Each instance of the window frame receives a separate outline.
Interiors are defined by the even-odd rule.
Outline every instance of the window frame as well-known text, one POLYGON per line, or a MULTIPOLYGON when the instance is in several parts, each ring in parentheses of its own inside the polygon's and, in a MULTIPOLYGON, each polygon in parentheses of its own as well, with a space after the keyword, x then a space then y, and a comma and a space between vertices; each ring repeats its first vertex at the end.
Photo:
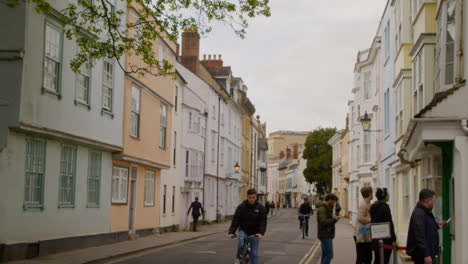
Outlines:
POLYGON ((112 60, 108 59, 104 59, 103 61, 102 82, 102 88, 101 86, 102 95, 101 112, 110 116, 113 117, 113 104, 114 98, 113 98, 115 83, 115 62, 112 60), (111 74, 112 76, 112 87, 107 86, 105 82, 106 72, 106 64, 108 64, 112 66, 112 70, 111 74), (111 104, 107 107, 104 105, 105 99, 105 88, 109 89, 110 93, 108 96, 109 96, 110 102, 107 103, 111 104))
POLYGON ((130 175, 130 171, 129 167, 126 167, 118 165, 113 165, 112 167, 112 171, 111 192, 111 200, 112 204, 126 204, 128 203, 128 199, 130 175), (122 187, 121 186, 124 181, 126 186, 125 195, 122 199, 121 197, 121 192, 124 190, 120 188, 122 187), (122 171, 122 170, 126 171, 126 179, 125 182, 123 178, 124 177, 120 176, 120 171, 122 171), (114 185, 113 184, 114 178, 117 178, 118 182, 117 183, 117 190, 114 189, 114 185), (119 170, 119 176, 116 177, 114 174, 114 169, 119 170), (118 198, 114 200, 114 194, 116 190, 118 198))
MULTIPOLYGON (((25 160, 25 175, 23 203, 23 211, 42 211, 44 208, 44 188, 45 176, 46 154, 47 140, 44 138, 35 136, 27 135, 25 141, 26 141, 25 160), (26 184, 31 182, 31 174, 38 174, 40 183, 36 188, 39 193, 37 202, 36 200, 28 199, 28 193, 31 193, 31 186, 26 184), (40 144, 41 153, 40 153, 38 161, 34 161, 34 153, 30 153, 33 147, 29 145, 35 143, 39 145, 33 148, 37 150, 40 144), (42 168, 37 172, 33 170, 38 167, 42 168), (30 166, 28 165, 31 161, 33 163, 30 166), (28 153, 31 155, 28 157, 28 153)), ((30 194, 29 196, 35 196, 30 194)))
POLYGON ((59 190, 58 207, 61 208, 74 208, 75 206, 76 179, 76 172, 77 150, 77 146, 72 144, 62 143, 61 146, 60 156, 59 185, 58 192, 59 190), (63 181, 65 177, 71 178, 70 183, 71 185, 67 187, 71 193, 69 199, 71 200, 66 201, 66 190, 63 185, 64 183, 63 181), (71 152, 70 160, 64 160, 64 149, 68 147, 71 152), (72 163, 66 165, 66 167, 71 166, 70 171, 66 171, 64 174, 63 167, 63 162, 72 163))
POLYGON ((81 67, 85 66, 87 71, 88 71, 88 75, 86 76, 86 75, 82 73, 82 69, 80 69, 80 72, 75 73, 75 102, 74 100, 75 105, 81 105, 87 107, 89 111, 91 107, 90 105, 90 101, 91 93, 90 95, 92 80, 92 68, 90 64, 88 63, 83 63, 81 67), (86 99, 82 100, 79 96, 80 83, 79 80, 80 75, 87 77, 88 78, 87 83, 88 86, 86 92, 86 99))
POLYGON ((163 103, 161 101, 160 112, 160 142, 159 147, 163 149, 166 149, 167 145, 167 106, 163 103))
POLYGON ((141 103, 141 93, 142 89, 134 85, 132 85, 131 100, 131 117, 130 136, 134 138, 139 139, 140 135, 140 131, 141 103), (134 98, 134 91, 138 92, 137 96, 138 96, 137 100, 135 103, 135 110, 133 102, 134 98), (136 119, 136 131, 132 131, 134 130, 134 116, 136 119))
POLYGON ((89 150, 88 153, 88 167, 87 188, 87 207, 90 208, 99 208, 100 206, 100 189, 101 185, 102 165, 102 152, 93 150, 89 150), (96 201, 94 202, 90 201, 90 181, 95 181, 97 182, 96 186, 96 201), (92 157, 92 153, 97 154, 99 162, 98 162, 96 167, 94 169, 99 173, 95 174, 99 176, 93 178, 92 173, 92 165, 91 165, 93 161, 92 157))
POLYGON ((364 91, 363 96, 364 94, 364 100, 368 100, 371 99, 372 95, 372 86, 371 88, 372 82, 372 71, 366 71, 365 73, 364 71, 363 85, 364 91))
POLYGON ((62 79, 63 52, 64 33, 63 24, 59 21, 53 17, 47 16, 45 20, 44 27, 44 33, 43 31, 44 39, 43 44, 42 69, 42 73, 41 94, 48 94, 54 96, 60 100, 62 97, 62 87, 61 83, 62 79), (47 41, 46 32, 48 26, 53 29, 59 32, 60 37, 59 54, 58 53, 59 58, 57 64, 58 64, 57 68, 57 72, 56 89, 55 91, 51 89, 45 87, 44 82, 45 82, 46 66, 45 68, 46 58, 46 49, 47 41))
POLYGON ((144 206, 147 207, 154 207, 155 205, 155 187, 156 175, 155 171, 149 170, 145 170, 145 183, 144 202, 144 206))

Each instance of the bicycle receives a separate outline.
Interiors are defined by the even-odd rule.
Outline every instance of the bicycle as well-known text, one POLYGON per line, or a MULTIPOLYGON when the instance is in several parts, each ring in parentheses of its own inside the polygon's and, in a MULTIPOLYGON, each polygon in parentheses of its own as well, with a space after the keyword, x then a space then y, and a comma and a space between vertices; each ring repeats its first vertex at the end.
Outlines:
MULTIPOLYGON (((243 246, 241 252, 241 257, 240 264, 249 264, 252 257, 251 254, 250 239, 256 237, 256 235, 250 235, 250 236, 243 238, 243 246)), ((234 234, 233 238, 234 238, 238 235, 234 234)), ((241 239, 240 237, 239 239, 241 239)))
POLYGON ((224 214, 223 216, 220 211, 219 209, 217 212, 217 222, 224 222, 225 220, 224 214))
POLYGON ((301 227, 303 228, 301 228, 302 234, 302 239, 305 239, 306 233, 306 221, 309 216, 309 215, 300 214, 301 227))

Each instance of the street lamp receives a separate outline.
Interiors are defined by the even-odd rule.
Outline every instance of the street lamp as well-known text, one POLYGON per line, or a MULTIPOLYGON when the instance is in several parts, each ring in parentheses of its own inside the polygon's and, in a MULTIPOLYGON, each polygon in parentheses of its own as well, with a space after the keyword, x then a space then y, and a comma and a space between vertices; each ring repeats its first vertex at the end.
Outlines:
POLYGON ((381 132, 381 130, 371 130, 369 129, 370 127, 371 120, 368 115, 366 110, 364 115, 360 120, 361 123, 364 131, 367 132, 381 132))
POLYGON ((237 161, 234 167, 236 173, 238 173, 240 168, 239 164, 238 163, 237 161))

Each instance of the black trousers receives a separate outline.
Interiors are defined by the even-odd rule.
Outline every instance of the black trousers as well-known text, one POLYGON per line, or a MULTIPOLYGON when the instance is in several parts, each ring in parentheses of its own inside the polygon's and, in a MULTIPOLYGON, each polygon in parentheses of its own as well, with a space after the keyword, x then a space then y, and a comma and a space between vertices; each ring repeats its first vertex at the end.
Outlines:
POLYGON ((357 243, 356 241, 356 237, 354 237, 354 239, 356 247, 356 256, 357 256, 356 260, 356 264, 371 264, 372 262, 372 243, 357 243))
MULTIPOLYGON (((388 264, 390 259, 391 253, 392 255, 392 250, 390 249, 384 249, 384 264, 388 264)), ((374 264, 380 264, 380 251, 374 249, 374 264)))
MULTIPOLYGON (((424 257, 412 257, 413 262, 416 264, 425 264, 424 257)), ((435 256, 432 256, 432 263, 435 264, 435 256)))
POLYGON ((197 215, 193 215, 193 232, 196 232, 197 228, 198 220, 199 216, 197 215))

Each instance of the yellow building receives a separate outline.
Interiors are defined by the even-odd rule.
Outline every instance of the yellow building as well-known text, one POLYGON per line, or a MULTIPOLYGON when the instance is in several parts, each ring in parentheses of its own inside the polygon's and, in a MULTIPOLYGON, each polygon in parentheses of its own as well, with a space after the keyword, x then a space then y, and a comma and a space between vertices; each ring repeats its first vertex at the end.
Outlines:
MULTIPOLYGON (((160 227, 160 207, 167 205, 159 199, 161 191, 169 193, 169 190, 161 190, 160 181, 161 170, 170 168, 172 119, 173 96, 175 81, 172 76, 158 77, 148 74, 143 77, 136 74, 127 74, 125 79, 123 131, 123 151, 113 155, 112 190, 112 203, 110 215, 110 232, 128 232, 132 235, 142 235, 154 232, 160 227)), ((176 61, 176 42, 158 38, 154 43, 154 50, 159 58, 163 58, 174 66, 176 61)), ((128 7, 127 21, 133 22, 140 18, 138 12, 140 6, 134 2, 128 7)), ((139 56, 131 56, 127 54, 125 59, 127 71, 132 65, 145 66, 139 56)), ((135 32, 129 31, 130 38, 135 32)))
MULTIPOLYGON (((392 5, 394 11, 395 45, 395 57, 394 61, 395 67, 395 79, 393 85, 393 89, 395 101, 395 127, 395 152, 398 153, 404 136, 404 132, 408 126, 411 115, 412 66, 411 59, 409 54, 413 46, 411 31, 412 31, 411 16, 411 1, 399 0, 393 0, 392 5)), ((394 182, 395 190, 393 194, 395 197, 395 207, 394 220, 397 236, 399 243, 405 244, 407 233, 410 213, 412 203, 409 190, 409 177, 414 171, 409 164, 397 160, 392 165, 395 172, 394 182)))
POLYGON ((255 108, 248 98, 244 92, 239 91, 239 95, 241 104, 242 112, 242 161, 241 165, 242 171, 242 177, 241 182, 244 186, 242 190, 242 198, 244 201, 247 197, 247 190, 252 187, 251 181, 252 169, 252 159, 251 154, 252 144, 252 128, 251 121, 252 117, 255 112, 255 108))

